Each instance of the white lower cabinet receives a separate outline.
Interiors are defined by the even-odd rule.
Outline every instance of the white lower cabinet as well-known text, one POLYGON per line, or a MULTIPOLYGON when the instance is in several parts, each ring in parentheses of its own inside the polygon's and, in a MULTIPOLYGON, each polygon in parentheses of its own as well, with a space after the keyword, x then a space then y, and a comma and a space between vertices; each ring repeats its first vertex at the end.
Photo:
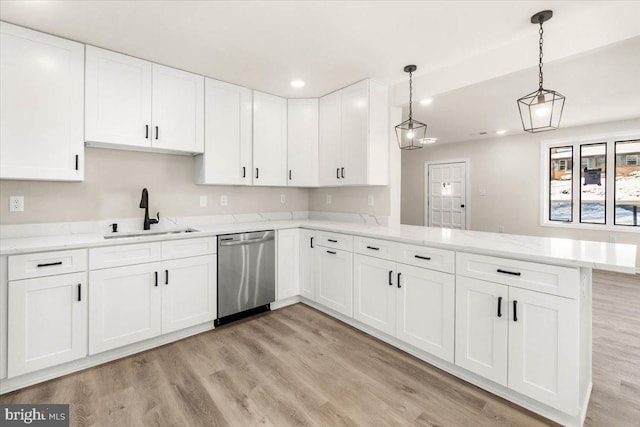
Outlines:
POLYGON ((356 254, 354 258, 354 317, 358 320, 424 351, 450 362, 454 361, 454 336, 455 280, 453 275, 397 263, 387 260, 356 254))
POLYGON ((299 229, 285 229, 277 231, 277 272, 276 299, 281 300, 289 298, 300 294, 299 278, 299 229))
POLYGON ((316 253, 321 249, 316 247, 314 243, 316 233, 312 230, 300 229, 299 244, 299 272, 300 294, 304 297, 316 302, 316 286, 317 276, 316 272, 317 268, 316 263, 316 253))
POLYGON ((87 353, 87 307, 86 272, 35 278, 9 282, 8 303, 8 377, 12 378, 26 373, 53 366, 85 357, 87 353))
POLYGON ((157 336, 161 334, 161 305, 162 291, 159 274, 162 267, 162 263, 149 263, 136 265, 91 271, 90 276, 89 323, 89 353, 94 354, 157 336))
POLYGON ((317 257, 316 286, 316 302, 347 316, 351 317, 353 314, 352 302, 353 290, 352 282, 353 254, 344 250, 332 249, 324 247, 318 247, 317 257))
POLYGON ((209 255, 193 257, 164 261, 162 265, 162 334, 193 326, 209 321, 213 321, 216 317, 217 302, 216 271, 217 265, 215 256, 209 255))
POLYGON ((456 305, 456 364, 468 370, 545 404, 569 414, 577 415, 579 406, 579 310, 576 300, 465 277, 458 277, 456 305))

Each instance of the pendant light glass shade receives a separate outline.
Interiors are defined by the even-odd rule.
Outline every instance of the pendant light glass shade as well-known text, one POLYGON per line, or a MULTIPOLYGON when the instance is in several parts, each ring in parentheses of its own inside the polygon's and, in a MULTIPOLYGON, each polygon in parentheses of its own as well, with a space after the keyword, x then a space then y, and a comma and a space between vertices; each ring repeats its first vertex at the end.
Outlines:
POLYGON ((539 25, 539 86, 537 90, 526 95, 518 99, 517 102, 524 131, 533 133, 554 130, 559 128, 565 101, 565 97, 558 92, 553 90, 548 90, 543 88, 543 23, 548 20, 553 16, 553 11, 547 10, 535 14, 531 18, 531 23, 539 25))
POLYGON ((400 149, 409 150, 422 148, 426 140, 427 125, 419 121, 413 119, 412 114, 412 72, 416 71, 417 67, 414 65, 408 65, 404 67, 404 71, 409 73, 409 119, 395 126, 395 130, 399 147, 400 149))

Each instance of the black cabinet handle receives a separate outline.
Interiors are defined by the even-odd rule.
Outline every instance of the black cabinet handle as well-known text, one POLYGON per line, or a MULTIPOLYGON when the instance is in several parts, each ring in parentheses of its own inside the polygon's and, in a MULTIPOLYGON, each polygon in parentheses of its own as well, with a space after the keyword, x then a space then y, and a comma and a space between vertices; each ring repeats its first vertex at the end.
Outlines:
POLYGON ((340 179, 340 168, 337 168, 336 171, 336 178, 339 179, 340 179))
POLYGON ((341 169, 341 178, 345 178, 345 169, 343 166, 341 169))
POLYGON ((513 303, 513 318, 514 322, 516 322, 518 321, 517 316, 517 300, 514 300, 513 303))
POLYGON ((414 255, 415 258, 423 260, 431 260, 431 257, 427 257, 418 255, 414 255))
POLYGON ((154 286, 157 287, 158 285, 158 272, 156 272, 158 271, 154 272, 155 278, 155 282, 154 286))
POLYGON ((293 171, 289 170, 289 180, 292 180, 292 172, 293 171))
POLYGON ((390 270, 389 273, 388 285, 391 286, 393 285, 392 280, 393 271, 390 270))
POLYGON ((328 241, 333 243, 337 243, 339 241, 332 239, 327 239, 328 241))
POLYGON ((397 287, 400 288, 401 288, 401 284, 400 280, 401 278, 401 274, 399 271, 397 274, 397 287))
POLYGON ((60 265, 62 265, 62 261, 57 261, 59 262, 45 263, 41 264, 37 264, 37 266, 38 268, 45 267, 60 265))
POLYGON ((365 247, 368 249, 369 249, 377 251, 381 249, 377 247, 367 246, 365 247))
POLYGON ((156 134, 155 139, 158 140, 159 138, 159 127, 157 126, 155 126, 155 130, 156 134))
POLYGON ((326 252, 330 254, 336 255, 335 254, 337 253, 335 251, 331 251, 327 250, 326 252))
POLYGON ((79 284, 77 285, 78 289, 78 294, 77 301, 81 301, 82 300, 81 293, 81 284, 79 284))
POLYGON ((145 139, 148 139, 149 135, 149 125, 147 125, 149 124, 145 125, 145 139))
POLYGON ((245 178, 246 178, 246 167, 243 166, 242 169, 242 177, 245 178))
POLYGON ((259 177, 259 168, 256 168, 256 179, 260 178, 259 177))
POLYGON ((498 302, 497 317, 502 317, 501 308, 502 301, 502 297, 498 297, 498 302))
POLYGON ((75 156, 75 170, 79 170, 79 156, 77 153, 75 156))
POLYGON ((313 241, 314 241, 314 237, 310 237, 310 247, 313 248, 314 248, 313 241))
POLYGON ((462 204, 461 203, 460 208, 465 208, 465 206, 466 205, 462 204))
POLYGON ((168 285, 169 281, 169 273, 167 268, 165 271, 165 285, 168 285))
POLYGON ((521 273, 519 272, 514 272, 501 269, 497 269, 497 272, 500 273, 516 276, 521 276, 521 273))

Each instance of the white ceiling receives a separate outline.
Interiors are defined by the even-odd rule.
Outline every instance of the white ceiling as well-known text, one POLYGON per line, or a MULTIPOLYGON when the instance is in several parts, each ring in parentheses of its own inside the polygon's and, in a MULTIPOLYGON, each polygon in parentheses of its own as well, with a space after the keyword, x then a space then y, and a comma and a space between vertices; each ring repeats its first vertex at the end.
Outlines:
MULTIPOLYGON (((640 117, 640 36, 617 44, 575 57, 549 63, 544 66, 544 88, 558 91, 566 97, 561 126, 566 127, 628 119, 640 117)), ((537 89, 538 81, 538 70, 536 66, 528 69, 434 96, 432 104, 424 106, 414 102, 414 117, 428 124, 427 136, 439 138, 437 144, 496 137, 496 130, 504 129, 509 134, 524 133, 516 102, 518 98, 537 89), (478 134, 487 131, 487 136, 478 134)))
MULTIPOLYGON (((395 83, 404 80, 403 65, 416 63, 421 74, 445 68, 515 40, 535 44, 535 31, 528 18, 537 11, 553 7, 555 20, 574 16, 574 23, 562 27, 567 31, 580 25, 579 16, 598 16, 603 9, 613 14, 602 20, 598 32, 615 32, 629 14, 630 2, 538 1, 330 1, 256 1, 252 2, 206 1, 1 1, 0 19, 50 33, 287 97, 319 96, 364 78, 371 77, 387 83, 395 83), (291 79, 303 79, 307 84, 302 90, 289 87, 291 79)), ((568 46, 576 41, 568 39, 563 42, 568 46)))

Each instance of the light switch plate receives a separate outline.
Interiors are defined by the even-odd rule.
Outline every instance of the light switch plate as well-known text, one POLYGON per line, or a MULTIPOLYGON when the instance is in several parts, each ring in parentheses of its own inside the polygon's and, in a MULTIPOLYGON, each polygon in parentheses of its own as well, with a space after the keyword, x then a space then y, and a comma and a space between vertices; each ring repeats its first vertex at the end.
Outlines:
POLYGON ((331 194, 327 194, 329 195, 326 195, 326 204, 329 205, 332 203, 332 198, 331 194))
POLYGON ((12 212, 23 212, 24 210, 24 196, 10 196, 9 201, 9 211, 12 212))
POLYGON ((227 195, 221 195, 220 202, 221 206, 227 206, 228 204, 228 199, 227 195))
POLYGON ((368 195, 368 206, 374 206, 375 202, 374 195, 368 195))
POLYGON ((200 196, 200 202, 199 200, 200 207, 206 207, 207 205, 207 196, 200 196))
POLYGON ((281 204, 285 204, 286 202, 286 194, 281 194, 280 197, 280 202, 281 204))

